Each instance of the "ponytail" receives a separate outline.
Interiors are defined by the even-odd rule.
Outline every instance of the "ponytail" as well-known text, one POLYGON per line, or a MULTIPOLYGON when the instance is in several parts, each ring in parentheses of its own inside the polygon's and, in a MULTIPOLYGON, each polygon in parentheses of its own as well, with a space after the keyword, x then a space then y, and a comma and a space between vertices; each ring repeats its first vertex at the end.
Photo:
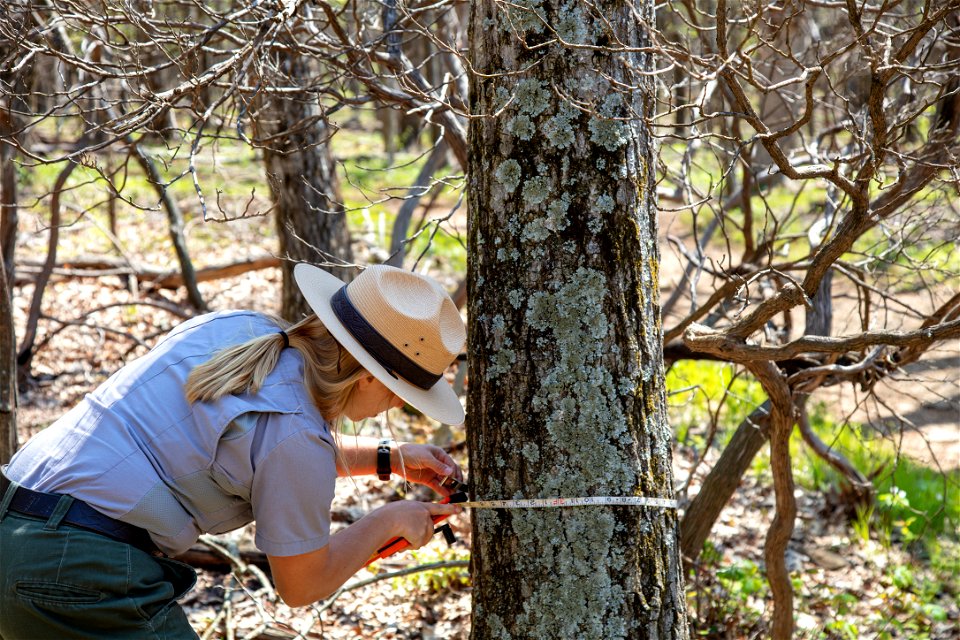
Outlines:
POLYGON ((195 367, 189 375, 185 387, 185 395, 189 402, 211 402, 227 395, 259 392, 268 376, 276 366, 282 352, 287 345, 298 350, 303 357, 304 367, 304 383, 316 407, 327 421, 332 423, 338 419, 356 384, 365 372, 355 358, 342 348, 316 316, 312 314, 306 318, 284 330, 287 338, 280 331, 258 337, 241 344, 220 350, 208 361, 195 367))

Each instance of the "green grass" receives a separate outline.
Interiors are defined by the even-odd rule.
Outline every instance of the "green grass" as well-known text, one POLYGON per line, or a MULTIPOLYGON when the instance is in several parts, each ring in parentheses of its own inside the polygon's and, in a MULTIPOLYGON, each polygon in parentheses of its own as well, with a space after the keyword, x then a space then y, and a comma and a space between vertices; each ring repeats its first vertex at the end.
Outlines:
MULTIPOLYGON (((840 425, 825 404, 815 404, 808 407, 812 428, 865 474, 872 474, 878 497, 872 507, 864 510, 848 525, 853 544, 861 544, 868 557, 894 547, 907 551, 912 563, 885 559, 865 568, 871 572, 871 591, 878 602, 867 616, 849 587, 825 581, 814 569, 809 577, 802 571, 792 574, 798 614, 821 617, 824 610, 832 612, 826 628, 801 631, 797 637, 824 639, 869 637, 932 640, 948 625, 948 608, 960 606, 960 540, 956 531, 960 520, 960 472, 942 473, 896 455, 894 444, 859 424, 840 425)), ((701 555, 699 569, 692 571, 686 592, 695 633, 705 637, 753 637, 763 623, 762 602, 769 602, 769 592, 762 570, 748 558, 729 557, 708 540, 701 555)), ((744 417, 765 399, 758 383, 746 376, 734 377, 732 366, 715 363, 680 361, 667 374, 671 423, 681 445, 703 448, 705 428, 714 413, 718 416, 718 434, 713 447, 720 450, 744 417), (726 393, 726 407, 717 408, 726 393)), ((795 434, 790 442, 796 483, 810 491, 830 491, 839 487, 843 479, 795 434)), ((751 472, 770 484, 769 456, 765 447, 754 459, 751 472)), ((897 550, 889 558, 902 557, 897 550)))
MULTIPOLYGON (((389 248, 397 213, 404 203, 410 188, 417 184, 417 178, 427 156, 421 152, 397 152, 392 165, 387 164, 379 135, 343 129, 338 135, 345 135, 345 140, 335 140, 338 148, 352 148, 359 151, 359 155, 344 160, 337 166, 341 175, 341 191, 347 211, 348 224, 353 231, 369 236, 378 247, 389 248)), ((409 268, 424 251, 437 267, 457 273, 466 273, 465 228, 457 229, 448 222, 438 222, 453 210, 460 196, 459 185, 454 183, 448 186, 439 185, 434 189, 442 189, 433 206, 423 222, 422 230, 407 248, 405 264, 409 268)), ((433 196, 432 192, 422 196, 407 231, 408 238, 417 232, 416 226, 422 217, 422 209, 433 196)), ((454 169, 448 166, 438 169, 435 178, 454 173, 454 169)), ((462 202, 458 212, 460 218, 464 218, 465 206, 462 202)))
MULTIPOLYGON (((824 442, 839 452, 861 472, 872 477, 877 497, 872 511, 851 524, 852 531, 861 538, 871 534, 884 540, 910 544, 918 542, 926 555, 933 553, 942 538, 957 540, 960 523, 960 470, 944 473, 898 455, 894 443, 866 427, 856 424, 839 424, 826 406, 821 403, 810 406, 809 415, 811 426, 824 442)), ((760 385, 749 376, 735 376, 733 367, 721 363, 682 361, 673 364, 667 376, 671 422, 678 442, 700 448, 704 443, 704 433, 713 416, 717 414, 718 434, 714 446, 721 448, 746 416, 766 399, 760 385)), ((840 486, 843 480, 840 474, 802 442, 799 433, 795 432, 791 441, 795 478, 799 485, 810 490, 825 492, 840 486)), ((765 449, 754 460, 753 473, 769 474, 769 459, 765 449)))
POLYGON ((703 446, 703 429, 708 425, 720 402, 724 401, 718 415, 719 444, 725 444, 739 424, 758 406, 764 402, 765 396, 759 384, 750 377, 736 374, 736 369, 730 364, 706 361, 680 360, 672 366, 666 375, 666 387, 669 395, 670 415, 677 440, 682 443, 703 446))
MULTIPOLYGON (((934 547, 941 536, 957 540, 960 523, 960 470, 943 473, 897 455, 895 444, 888 439, 879 437, 870 429, 857 424, 839 425, 823 403, 811 406, 810 425, 823 441, 841 454, 860 471, 873 478, 877 499, 869 518, 870 529, 888 543, 891 536, 907 544, 920 540, 927 549, 934 547)), ((796 478, 800 485, 812 490, 824 491, 839 485, 843 480, 840 474, 819 457, 811 453, 801 441, 798 433, 793 438, 796 478)))

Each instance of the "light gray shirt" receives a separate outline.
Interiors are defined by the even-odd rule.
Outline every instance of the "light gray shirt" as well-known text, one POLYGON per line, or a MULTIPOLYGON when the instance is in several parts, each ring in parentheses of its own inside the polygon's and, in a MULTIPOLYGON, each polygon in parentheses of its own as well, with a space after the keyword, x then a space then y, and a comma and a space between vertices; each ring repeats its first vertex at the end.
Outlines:
POLYGON ((295 555, 321 549, 329 540, 330 510, 337 475, 335 447, 329 429, 304 389, 302 356, 294 349, 286 348, 259 393, 232 395, 213 402, 187 403, 182 388, 192 368, 213 356, 218 350, 280 329, 266 316, 251 312, 233 311, 201 315, 177 327, 149 353, 121 369, 54 424, 37 434, 14 456, 5 472, 9 478, 33 490, 70 494, 109 516, 146 529, 160 549, 172 557, 186 551, 203 532, 224 533, 256 520, 255 544, 268 555, 295 555))

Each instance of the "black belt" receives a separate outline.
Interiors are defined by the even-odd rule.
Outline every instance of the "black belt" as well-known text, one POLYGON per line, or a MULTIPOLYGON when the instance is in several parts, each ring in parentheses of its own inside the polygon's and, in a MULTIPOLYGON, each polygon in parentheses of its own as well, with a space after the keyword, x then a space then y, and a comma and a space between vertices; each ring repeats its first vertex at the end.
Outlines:
MULTIPOLYGON (((101 513, 84 502, 74 499, 61 522, 91 531, 131 545, 151 555, 161 554, 146 530, 112 518, 101 513)), ((18 486, 8 507, 10 511, 45 519, 51 517, 62 495, 40 492, 18 486)), ((4 475, 0 473, 0 499, 4 495, 10 482, 4 475)))

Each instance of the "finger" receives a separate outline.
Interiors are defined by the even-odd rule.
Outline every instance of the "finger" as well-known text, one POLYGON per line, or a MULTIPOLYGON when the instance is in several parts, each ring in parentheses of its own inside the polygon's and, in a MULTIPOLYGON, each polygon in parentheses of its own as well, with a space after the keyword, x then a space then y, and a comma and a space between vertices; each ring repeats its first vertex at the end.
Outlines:
POLYGON ((435 492, 440 495, 447 497, 453 493, 452 489, 443 485, 435 478, 430 479, 426 480, 422 483, 427 486, 435 492))
POLYGON ((428 450, 429 455, 425 456, 422 462, 424 468, 432 470, 440 477, 453 476, 460 471, 455 462, 448 454, 438 447, 431 445, 428 450))
POLYGON ((441 476, 448 477, 452 477, 462 482, 463 478, 463 473, 459 465, 454 461, 452 457, 442 450, 438 450, 437 459, 449 470, 441 474, 441 476))
POLYGON ((462 507, 456 504, 423 503, 426 507, 431 516, 442 515, 454 515, 462 512, 462 507))

